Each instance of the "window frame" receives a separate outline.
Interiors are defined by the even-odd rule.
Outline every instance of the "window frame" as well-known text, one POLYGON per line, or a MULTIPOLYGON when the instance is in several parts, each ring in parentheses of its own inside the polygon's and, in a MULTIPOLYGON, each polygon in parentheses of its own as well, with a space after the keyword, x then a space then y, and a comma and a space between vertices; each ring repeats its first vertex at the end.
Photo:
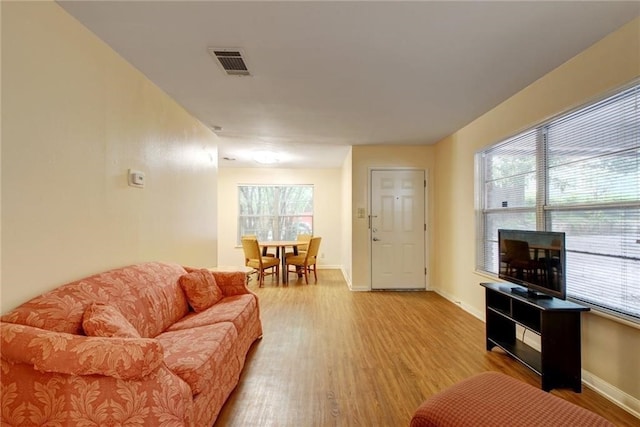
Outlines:
MULTIPOLYGON (((476 249, 476 272, 497 278, 497 272, 490 271, 489 263, 493 262, 489 248, 494 242, 497 246, 497 236, 490 236, 489 224, 490 214, 508 214, 532 210, 527 207, 495 207, 489 208, 486 171, 487 157, 500 148, 508 145, 529 132, 535 132, 538 136, 536 143, 536 177, 535 230, 544 231, 559 231, 552 228, 551 219, 552 213, 609 210, 615 209, 632 211, 640 208, 640 197, 633 201, 617 200, 597 201, 593 203, 559 204, 550 204, 548 201, 550 192, 549 177, 548 129, 575 115, 586 114, 594 108, 606 108, 606 102, 630 91, 637 106, 636 110, 640 109, 640 78, 634 81, 570 111, 566 111, 501 141, 486 147, 476 153, 475 160, 476 249)), ((640 315, 629 308, 629 304, 635 308, 633 300, 626 305, 620 304, 615 308, 598 305, 597 300, 581 299, 580 293, 573 290, 568 280, 567 285, 567 299, 589 306, 596 311, 640 326, 640 315)), ((631 153, 640 148, 640 143, 636 145, 634 138, 631 153)), ((615 256, 611 253, 600 254, 620 259, 624 256, 615 256)), ((632 123, 640 123, 640 119, 634 117, 632 123)), ((584 292, 582 298, 588 298, 584 292)))
POLYGON ((237 244, 240 245, 242 236, 248 234, 257 235, 259 240, 264 241, 295 240, 300 231, 297 231, 296 236, 290 236, 290 239, 282 238, 284 232, 280 228, 281 223, 286 228, 288 222, 294 223, 296 218, 307 219, 303 222, 309 226, 309 230, 303 230, 313 234, 314 222, 314 208, 315 186, 312 184, 237 184, 238 198, 237 235, 237 244), (247 188, 253 189, 260 188, 271 188, 280 189, 272 202, 275 203, 268 209, 271 212, 263 213, 258 212, 250 214, 243 214, 242 204, 243 200, 242 189, 247 188), (310 189, 311 195, 311 212, 291 212, 287 210, 288 205, 280 196, 284 189, 285 195, 287 190, 305 188, 310 189), (243 227, 246 218, 262 218, 266 224, 271 222, 272 226, 268 231, 267 228, 246 230, 243 227), (285 218, 290 218, 292 221, 286 221, 285 218), (278 234, 277 238, 273 238, 278 234))

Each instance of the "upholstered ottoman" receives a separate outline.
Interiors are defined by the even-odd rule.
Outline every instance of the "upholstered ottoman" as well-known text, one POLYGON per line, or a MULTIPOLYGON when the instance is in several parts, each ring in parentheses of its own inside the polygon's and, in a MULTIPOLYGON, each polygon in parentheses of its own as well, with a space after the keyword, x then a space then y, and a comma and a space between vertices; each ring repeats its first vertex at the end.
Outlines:
POLYGON ((497 372, 486 372, 466 379, 429 398, 416 410, 410 423, 410 427, 459 426, 573 426, 577 427, 598 426, 615 427, 612 423, 594 413, 518 380, 497 372))

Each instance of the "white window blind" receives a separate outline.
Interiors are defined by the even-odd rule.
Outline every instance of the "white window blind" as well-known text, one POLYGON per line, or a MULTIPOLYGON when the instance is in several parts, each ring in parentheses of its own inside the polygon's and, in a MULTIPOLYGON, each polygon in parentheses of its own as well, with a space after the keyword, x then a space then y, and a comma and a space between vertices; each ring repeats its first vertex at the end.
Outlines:
POLYGON ((640 322, 640 85, 637 84, 611 97, 555 119, 494 146, 478 154, 477 180, 483 183, 478 188, 482 193, 478 199, 478 230, 479 236, 477 268, 490 273, 497 273, 497 228, 561 231, 566 233, 567 261, 567 296, 633 321, 640 322))
POLYGON ((498 248, 497 233, 498 228, 524 229, 536 229, 535 209, 537 180, 536 173, 536 150, 537 132, 533 130, 517 136, 482 153, 483 163, 480 168, 484 177, 483 182, 483 202, 484 206, 482 222, 485 237, 482 251, 476 251, 479 255, 478 265, 479 269, 489 271, 497 274, 499 252, 498 248))

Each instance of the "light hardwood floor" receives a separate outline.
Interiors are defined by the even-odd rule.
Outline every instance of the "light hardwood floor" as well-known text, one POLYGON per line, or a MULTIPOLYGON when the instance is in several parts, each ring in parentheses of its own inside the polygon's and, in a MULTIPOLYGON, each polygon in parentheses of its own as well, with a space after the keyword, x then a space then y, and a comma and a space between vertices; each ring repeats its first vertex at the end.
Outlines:
MULTIPOLYGON (((318 270, 318 284, 306 284, 290 275, 289 287, 275 286, 269 278, 261 289, 252 281, 250 287, 259 296, 264 335, 250 350, 240 382, 221 411, 215 426, 297 426, 408 426, 412 413, 423 400, 448 386, 477 373, 488 371, 500 371, 538 387, 540 377, 499 351, 486 352, 484 338, 484 323, 433 292, 350 292, 339 270, 318 270)), ((620 426, 640 426, 640 421, 587 387, 583 387, 583 392, 578 394, 568 390, 552 390, 553 394, 598 413, 620 426)))

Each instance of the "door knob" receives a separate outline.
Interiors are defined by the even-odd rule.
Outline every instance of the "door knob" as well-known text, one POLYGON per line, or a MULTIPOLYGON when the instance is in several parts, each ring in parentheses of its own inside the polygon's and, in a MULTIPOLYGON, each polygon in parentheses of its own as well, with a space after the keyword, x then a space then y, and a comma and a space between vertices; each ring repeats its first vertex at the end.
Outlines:
POLYGON ((371 240, 375 241, 379 241, 380 239, 376 237, 372 237, 374 238, 371 240))

